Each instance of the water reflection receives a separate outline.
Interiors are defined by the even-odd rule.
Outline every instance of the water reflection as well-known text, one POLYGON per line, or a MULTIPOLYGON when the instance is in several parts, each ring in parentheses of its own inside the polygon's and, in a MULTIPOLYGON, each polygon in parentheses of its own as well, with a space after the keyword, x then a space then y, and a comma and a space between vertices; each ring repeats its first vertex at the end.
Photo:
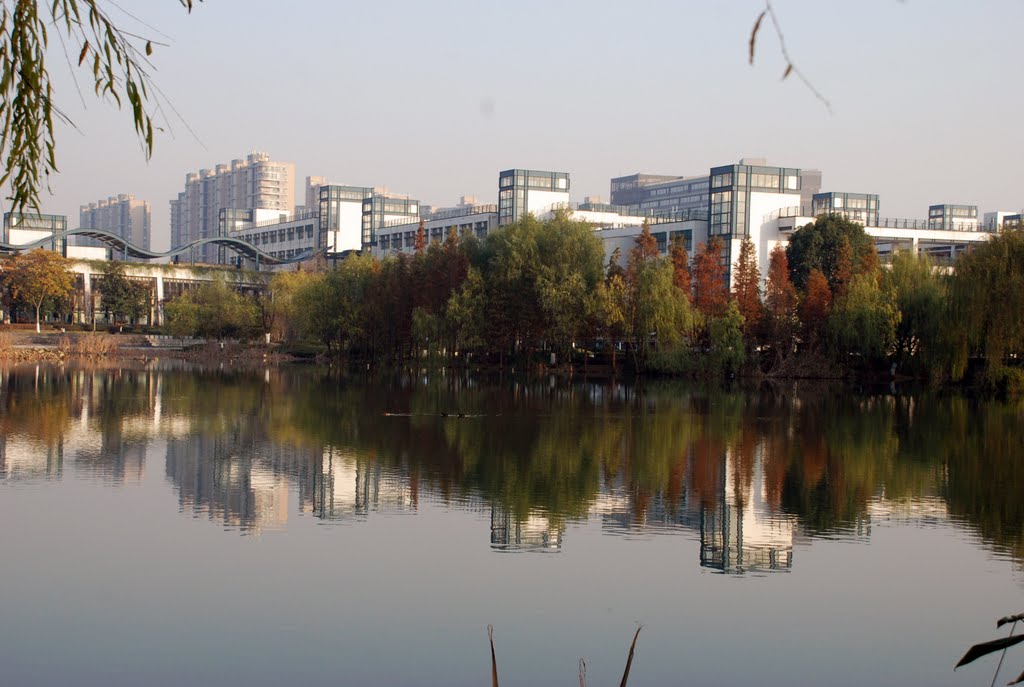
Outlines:
POLYGON ((1024 437, 1018 432, 1023 406, 928 395, 855 395, 827 390, 785 388, 751 393, 695 390, 676 385, 598 385, 434 377, 368 381, 315 370, 262 370, 252 373, 150 367, 101 369, 33 366, 0 371, 0 481, 87 479, 118 486, 141 482, 148 460, 160 460, 182 511, 248 534, 286 526, 289 518, 306 513, 325 523, 359 522, 380 513, 414 513, 425 504, 479 513, 482 540, 498 551, 560 551, 574 522, 597 522, 609 536, 681 535, 695 541, 694 557, 704 567, 722 572, 787 571, 794 565, 794 549, 819 537, 869 538, 872 525, 893 520, 968 526, 996 549, 1020 561, 1024 555, 1024 437))

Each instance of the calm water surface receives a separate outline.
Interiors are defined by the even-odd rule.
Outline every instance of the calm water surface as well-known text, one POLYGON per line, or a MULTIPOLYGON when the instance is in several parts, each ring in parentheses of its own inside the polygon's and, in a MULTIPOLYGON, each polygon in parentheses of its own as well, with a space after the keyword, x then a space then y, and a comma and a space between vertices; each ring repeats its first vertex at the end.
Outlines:
MULTIPOLYGON (((643 625, 629 685, 988 685, 996 660, 951 671, 968 644, 995 637, 994 619, 1024 609, 1024 406, 928 395, 860 393, 788 386, 761 392, 706 391, 669 383, 637 386, 435 378, 360 379, 314 370, 93 369, 33 367, 0 370, 0 685, 489 685, 488 623, 493 624, 502 685, 577 684, 577 659, 587 658, 589 685, 618 684, 630 638, 643 625)), ((1003 683, 1024 668, 1024 651, 1008 656, 1003 683)))

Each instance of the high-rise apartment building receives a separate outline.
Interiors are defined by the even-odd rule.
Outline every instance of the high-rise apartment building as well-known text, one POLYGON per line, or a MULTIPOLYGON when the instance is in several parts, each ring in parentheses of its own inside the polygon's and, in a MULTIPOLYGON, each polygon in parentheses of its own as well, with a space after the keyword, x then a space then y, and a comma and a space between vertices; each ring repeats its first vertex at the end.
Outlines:
MULTIPOLYGON (((138 200, 131 194, 122 194, 117 196, 80 206, 79 228, 94 229, 107 231, 117 235, 135 245, 147 249, 151 249, 151 209, 148 201, 138 200)), ((79 245, 103 245, 93 239, 87 244, 83 244, 79 237, 79 245)))
MULTIPOLYGON (((214 170, 206 169, 186 175, 185 191, 171 202, 171 248, 199 239, 218 236, 220 229, 220 211, 224 209, 248 210, 263 209, 279 211, 281 215, 291 215, 294 210, 294 189, 295 169, 293 164, 273 161, 266 152, 254 152, 244 160, 237 159, 228 164, 219 164, 214 170)), ((196 251, 196 259, 203 262, 216 262, 218 258, 217 247, 207 246, 196 251)))

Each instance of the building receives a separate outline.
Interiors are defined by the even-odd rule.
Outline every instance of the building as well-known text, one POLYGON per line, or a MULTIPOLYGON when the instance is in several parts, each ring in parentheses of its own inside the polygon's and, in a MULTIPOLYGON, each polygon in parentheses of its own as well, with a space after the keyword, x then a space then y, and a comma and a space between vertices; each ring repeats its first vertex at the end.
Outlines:
MULTIPOLYGON (((319 212, 306 212, 293 215, 284 215, 272 210, 245 210, 225 209, 220 212, 219 226, 220 235, 232 237, 247 241, 260 250, 276 258, 288 259, 316 251, 320 244, 318 237, 320 231, 319 212)), ((217 248, 216 264, 234 264, 246 268, 257 268, 256 262, 234 254, 222 246, 217 248)))
POLYGON ((564 172, 553 172, 519 169, 510 169, 499 173, 499 196, 498 200, 499 226, 512 223, 530 213, 538 217, 558 207, 568 207, 570 186, 569 174, 564 172))
POLYGON ((939 204, 928 207, 928 229, 941 230, 972 231, 978 231, 979 227, 977 206, 969 205, 939 204))
MULTIPOLYGON (((625 208, 601 203, 598 199, 588 198, 586 202, 576 205, 569 201, 569 177, 568 173, 530 170, 509 170, 499 173, 498 204, 478 204, 475 198, 463 196, 458 206, 434 209, 422 222, 427 243, 442 242, 452 231, 461 236, 472 235, 481 240, 502 225, 501 217, 514 217, 517 221, 528 213, 541 220, 550 219, 556 211, 567 210, 573 220, 588 222, 595 230, 614 229, 625 227, 639 228, 646 219, 642 216, 625 214, 625 208), (501 203, 503 197, 507 201, 503 211, 501 203)), ((421 220, 410 218, 390 221, 378 231, 378 239, 372 248, 373 254, 378 257, 401 252, 410 253, 414 251, 421 220)))
POLYGON ((879 196, 875 194, 827 192, 813 194, 810 215, 816 217, 823 214, 837 214, 866 226, 877 226, 879 218, 879 196))
MULTIPOLYGON (((117 196, 80 206, 80 214, 79 227, 85 229, 94 229, 108 231, 139 247, 151 249, 151 213, 150 204, 146 201, 138 200, 131 194, 122 194, 117 196)), ((103 245, 92 239, 78 238, 78 245, 89 245, 98 246, 103 245)))
MULTIPOLYGON (((708 211, 710 181, 711 177, 707 174, 691 176, 669 176, 638 173, 629 176, 613 178, 611 182, 611 204, 627 207, 628 214, 670 218, 678 220, 704 219, 708 211)), ((818 170, 800 170, 800 206, 810 209, 813 195, 820 190, 822 173, 818 170)), ((743 158, 739 164, 755 167, 767 167, 767 161, 762 158, 743 158)), ((806 209, 800 214, 808 214, 806 209)))
POLYGON ((92 260, 109 260, 109 249, 101 246, 97 247, 74 245, 68 245, 63 233, 67 231, 67 217, 63 215, 6 212, 3 217, 3 228, 0 242, 13 246, 21 246, 43 241, 38 247, 58 252, 69 258, 92 260))
MULTIPOLYGON (((217 236, 220 228, 220 211, 225 209, 252 210, 261 209, 274 210, 287 216, 294 213, 294 164, 272 161, 267 153, 255 152, 243 160, 237 159, 228 164, 217 165, 213 170, 205 169, 186 175, 185 190, 171 201, 171 247, 175 248, 195 240, 217 236)), ((205 246, 196 251, 196 260, 212 263, 217 261, 218 249, 212 246, 205 246)))
POLYGON ((982 230, 989 232, 997 232, 1003 229, 1009 219, 1015 217, 1019 218, 1020 213, 1017 211, 993 211, 984 213, 982 224, 982 230))
POLYGON ((625 177, 612 178, 611 183, 611 204, 625 206, 631 213, 651 216, 690 215, 707 214, 709 176, 705 175, 684 177, 644 174, 636 174, 625 177))
POLYGON ((305 180, 305 187, 304 204, 300 206, 295 206, 295 213, 300 214, 313 211, 318 211, 320 198, 320 188, 328 184, 326 177, 314 176, 307 176, 305 180))
MULTIPOLYGON (((422 220, 427 243, 440 243, 453 231, 460 236, 473 235, 481 240, 498 228, 498 205, 479 205, 474 203, 435 210, 430 218, 422 220)), ((399 220, 384 227, 379 231, 377 244, 373 248, 374 255, 382 257, 386 255, 402 252, 409 253, 414 252, 417 234, 420 226, 420 220, 410 221, 399 220)))
POLYGON ((320 233, 318 246, 336 254, 351 250, 361 250, 363 246, 363 218, 364 200, 373 196, 374 189, 369 187, 332 185, 320 185, 318 207, 320 233))
POLYGON ((362 204, 361 230, 362 237, 361 244, 362 250, 372 250, 376 246, 378 232, 390 224, 401 222, 418 221, 420 217, 420 205, 419 201, 408 196, 391 193, 385 190, 374 189, 372 193, 363 199, 362 204))

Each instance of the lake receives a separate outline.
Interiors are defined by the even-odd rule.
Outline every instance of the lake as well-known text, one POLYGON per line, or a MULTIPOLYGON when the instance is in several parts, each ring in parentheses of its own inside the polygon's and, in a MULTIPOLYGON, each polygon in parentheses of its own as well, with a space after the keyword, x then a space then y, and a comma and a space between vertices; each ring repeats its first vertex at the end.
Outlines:
MULTIPOLYGON (((951 668, 970 644, 996 637, 995 619, 1024 610, 1024 405, 894 389, 870 390, 813 384, 726 390, 663 382, 636 384, 440 374, 366 377, 301 367, 245 371, 160 362, 147 367, 22 366, 0 369, 0 685, 489 685, 488 624, 493 625, 501 685, 578 684, 578 659, 586 658, 588 685, 618 685, 634 631, 642 624, 629 685, 988 685, 998 660, 993 656, 954 672, 951 668)), ((1024 649, 1008 653, 1001 685, 1024 669, 1024 649)))

